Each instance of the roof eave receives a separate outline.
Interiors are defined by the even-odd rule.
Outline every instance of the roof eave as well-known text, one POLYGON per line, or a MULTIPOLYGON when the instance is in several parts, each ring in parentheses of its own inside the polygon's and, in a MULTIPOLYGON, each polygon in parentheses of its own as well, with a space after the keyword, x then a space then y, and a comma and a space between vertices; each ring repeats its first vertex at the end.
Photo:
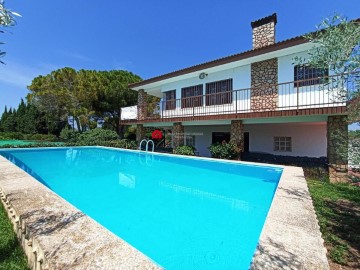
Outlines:
POLYGON ((158 76, 148 79, 142 81, 137 83, 129 84, 129 88, 136 88, 147 85, 151 83, 158 82, 167 79, 206 69, 245 59, 260 55, 291 47, 310 42, 302 36, 297 37, 280 42, 264 47, 252 50, 247 51, 237 54, 218 59, 200 64, 158 76))

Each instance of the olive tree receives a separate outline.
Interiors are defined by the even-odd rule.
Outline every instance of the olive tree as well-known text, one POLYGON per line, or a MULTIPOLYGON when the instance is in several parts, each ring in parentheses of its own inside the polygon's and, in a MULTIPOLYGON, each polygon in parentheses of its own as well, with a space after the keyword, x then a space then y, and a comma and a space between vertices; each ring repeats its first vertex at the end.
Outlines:
MULTIPOLYGON (((350 124, 355 123, 360 124, 360 19, 350 21, 345 17, 337 15, 324 19, 317 27, 316 31, 303 36, 315 45, 308 51, 308 58, 295 58, 296 64, 302 64, 321 69, 328 69, 330 74, 337 75, 328 79, 327 84, 331 84, 330 91, 337 92, 330 94, 341 98, 347 102, 348 122, 350 124)), ((333 134, 338 142, 337 149, 341 156, 347 158, 349 153, 350 160, 359 160, 359 149, 354 149, 360 146, 359 142, 352 140, 349 144, 350 150, 343 142, 348 140, 348 134, 338 132, 337 134, 333 134)))
MULTIPOLYGON (((20 16, 19 14, 6 8, 3 0, 0 0, 0 33, 5 33, 5 28, 8 27, 15 25, 16 21, 15 20, 15 16, 20 16)), ((0 58, 4 57, 6 53, 5 52, 0 50, 0 58)), ((4 64, 4 62, 0 60, 0 63, 4 64)), ((5 44, 2 42, 0 42, 0 44, 5 44)))

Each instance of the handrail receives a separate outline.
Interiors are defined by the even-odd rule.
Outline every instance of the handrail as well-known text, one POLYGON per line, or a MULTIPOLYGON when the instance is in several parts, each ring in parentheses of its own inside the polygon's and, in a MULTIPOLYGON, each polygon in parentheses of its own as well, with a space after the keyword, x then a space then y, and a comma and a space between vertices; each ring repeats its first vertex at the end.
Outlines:
POLYGON ((265 83, 250 88, 232 89, 228 91, 213 93, 206 93, 206 88, 204 87, 202 95, 160 101, 153 112, 149 112, 144 120, 154 120, 178 117, 191 117, 209 115, 234 114, 269 111, 296 110, 342 106, 346 106, 347 96, 356 86, 354 78, 360 77, 360 71, 348 73, 332 75, 275 84, 265 83))
POLYGON ((152 145, 152 152, 154 152, 154 148, 155 146, 153 140, 148 140, 146 144, 146 151, 148 151, 148 145, 151 141, 152 145))
MULTIPOLYGON (((145 139, 144 139, 140 142, 139 147, 140 152, 142 150, 141 147, 143 142, 145 142, 146 144, 147 145, 147 140, 145 139)), ((147 147, 146 145, 146 150, 147 152, 147 147)))
POLYGON ((145 147, 145 151, 147 152, 149 148, 147 147, 149 147, 149 143, 153 144, 152 145, 152 152, 154 152, 155 145, 153 140, 150 140, 144 139, 140 142, 139 146, 139 150, 142 151, 142 148, 141 147, 143 142, 147 143, 146 144, 145 147))
MULTIPOLYGON (((175 99, 171 99, 162 101, 163 102, 173 102, 179 100, 187 100, 199 98, 219 95, 223 95, 235 92, 242 91, 248 91, 254 89, 260 89, 268 87, 269 88, 277 86, 288 85, 294 84, 292 85, 299 84, 305 82, 309 82, 320 79, 331 79, 335 77, 340 77, 346 75, 355 75, 360 76, 360 71, 356 71, 358 72, 353 72, 342 74, 338 74, 319 77, 294 81, 290 81, 274 84, 268 83, 264 83, 255 87, 251 87, 245 88, 236 89, 226 92, 222 92, 206 94, 198 95, 194 96, 175 99)), ((302 87, 307 87, 305 86, 299 86, 302 87)))

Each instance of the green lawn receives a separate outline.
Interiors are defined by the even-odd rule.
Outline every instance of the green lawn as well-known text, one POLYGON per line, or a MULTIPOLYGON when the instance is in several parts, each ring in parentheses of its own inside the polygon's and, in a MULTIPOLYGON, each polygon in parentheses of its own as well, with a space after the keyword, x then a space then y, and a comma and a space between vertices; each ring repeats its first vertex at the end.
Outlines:
POLYGON ((326 181, 313 180, 308 177, 307 181, 319 222, 321 230, 328 252, 328 256, 331 260, 331 269, 360 269, 360 187, 346 183, 342 184, 332 184, 326 181), (342 264, 342 268, 335 265, 342 264))
POLYGON ((10 221, 1 202, 0 203, 0 270, 16 270, 29 269, 27 265, 27 260, 23 251, 17 239, 10 221))

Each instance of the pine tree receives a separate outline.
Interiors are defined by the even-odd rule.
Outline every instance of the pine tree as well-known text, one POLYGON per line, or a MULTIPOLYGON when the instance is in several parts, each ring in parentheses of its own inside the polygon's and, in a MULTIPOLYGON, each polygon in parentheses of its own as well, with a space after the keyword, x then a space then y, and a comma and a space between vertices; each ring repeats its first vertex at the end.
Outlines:
POLYGON ((21 99, 21 101, 18 107, 16 115, 16 130, 17 132, 26 133, 24 129, 27 120, 26 119, 27 110, 26 105, 23 99, 21 99))
POLYGON ((6 118, 2 124, 2 128, 4 132, 15 132, 16 130, 16 110, 11 108, 10 109, 7 114, 6 118))
POLYGON ((7 106, 5 106, 5 109, 1 117, 0 122, 0 130, 3 131, 4 131, 4 127, 3 126, 8 116, 8 113, 7 106))

